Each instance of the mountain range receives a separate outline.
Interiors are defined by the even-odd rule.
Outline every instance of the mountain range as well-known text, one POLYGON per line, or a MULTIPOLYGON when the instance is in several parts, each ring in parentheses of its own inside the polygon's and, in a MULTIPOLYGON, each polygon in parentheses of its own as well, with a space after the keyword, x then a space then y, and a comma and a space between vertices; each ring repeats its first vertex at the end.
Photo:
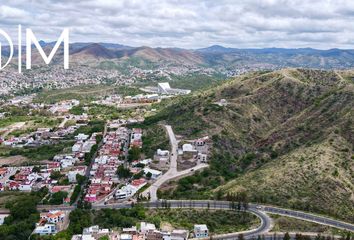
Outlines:
MULTIPOLYGON (((217 69, 230 70, 241 68, 249 68, 253 70, 262 69, 278 69, 286 67, 298 67, 328 69, 346 69, 354 67, 354 50, 350 49, 337 49, 321 50, 309 48, 299 48, 295 49, 277 48, 249 49, 227 48, 222 46, 216 45, 205 48, 197 49, 164 48, 140 47, 134 47, 110 43, 84 43, 80 42, 70 44, 70 49, 71 61, 75 63, 95 63, 106 60, 115 61, 125 61, 128 59, 137 59, 151 63, 169 65, 180 65, 196 67, 209 67, 217 69)), ((48 54, 51 50, 55 43, 53 42, 47 43, 40 40, 40 44, 48 54)), ((8 47, 3 47, 5 57, 8 53, 8 47)), ((57 58, 62 56, 62 48, 56 56, 57 58)), ((34 48, 34 54, 38 54, 34 48)))

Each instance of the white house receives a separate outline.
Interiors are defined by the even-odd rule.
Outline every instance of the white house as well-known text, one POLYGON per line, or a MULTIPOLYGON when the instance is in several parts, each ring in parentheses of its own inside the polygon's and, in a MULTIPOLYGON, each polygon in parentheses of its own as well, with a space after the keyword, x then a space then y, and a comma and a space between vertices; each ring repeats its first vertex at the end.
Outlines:
POLYGON ((133 238, 131 234, 121 234, 120 236, 120 240, 132 240, 133 238))
POLYGON ((52 235, 57 233, 56 226, 55 224, 49 224, 39 225, 37 222, 36 227, 34 231, 35 234, 44 235, 52 235))
POLYGON ((120 189, 116 191, 115 196, 116 199, 124 199, 128 198, 132 196, 136 193, 138 189, 135 187, 131 185, 127 185, 125 186, 124 186, 120 189))
POLYGON ((49 223, 53 223, 54 224, 60 222, 62 222, 64 220, 65 214, 63 211, 55 210, 54 211, 50 211, 47 213, 42 213, 40 216, 40 218, 45 220, 49 223))
POLYGON ((164 150, 158 149, 157 151, 157 155, 162 156, 168 156, 169 155, 169 151, 168 150, 164 150))
POLYGON ((0 214, 0 224, 1 226, 4 222, 5 218, 9 216, 9 214, 0 214))
POLYGON ((196 152, 197 152, 197 151, 192 144, 183 144, 182 149, 184 153, 187 152, 194 152, 192 153, 196 152))
POLYGON ((77 181, 76 176, 78 174, 82 176, 86 175, 85 174, 85 168, 81 169, 77 169, 72 171, 69 171, 67 177, 68 175, 68 179, 70 183, 73 183, 77 181))
POLYGON ((207 238, 208 236, 208 229, 206 225, 204 224, 200 224, 202 225, 194 225, 194 237, 197 238, 207 238))
POLYGON ((150 173, 151 173, 151 177, 152 179, 156 179, 162 175, 162 172, 160 171, 148 168, 144 168, 143 170, 145 174, 150 173))
POLYGON ((31 181, 26 181, 25 183, 21 183, 18 188, 18 190, 23 191, 30 191, 32 190, 33 182, 31 181))
POLYGON ((76 161, 74 158, 66 158, 64 159, 63 159, 60 161, 62 169, 63 168, 67 168, 73 166, 76 161))
POLYGON ((156 230, 156 229, 155 225, 151 223, 141 222, 140 225, 140 231, 143 235, 144 234, 147 232, 156 230))
POLYGON ((72 152, 80 152, 82 147, 82 142, 79 142, 75 143, 72 147, 72 152))
POLYGON ((88 139, 89 137, 90 136, 82 133, 79 133, 76 137, 75 135, 75 139, 80 141, 84 141, 88 139))

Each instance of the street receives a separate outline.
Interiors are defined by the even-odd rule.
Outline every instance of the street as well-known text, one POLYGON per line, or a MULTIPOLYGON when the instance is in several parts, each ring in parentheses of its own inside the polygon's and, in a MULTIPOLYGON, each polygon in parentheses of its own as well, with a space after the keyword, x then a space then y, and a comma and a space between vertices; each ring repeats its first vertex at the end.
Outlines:
POLYGON ((161 186, 163 184, 171 180, 184 176, 192 175, 196 171, 208 167, 208 164, 200 164, 192 168, 179 172, 177 170, 178 145, 178 141, 177 141, 174 133, 171 126, 170 125, 166 125, 164 126, 168 134, 170 142, 171 147, 170 158, 170 166, 168 171, 154 182, 154 183, 141 194, 146 198, 150 197, 150 201, 154 202, 158 200, 157 195, 157 191, 161 186))

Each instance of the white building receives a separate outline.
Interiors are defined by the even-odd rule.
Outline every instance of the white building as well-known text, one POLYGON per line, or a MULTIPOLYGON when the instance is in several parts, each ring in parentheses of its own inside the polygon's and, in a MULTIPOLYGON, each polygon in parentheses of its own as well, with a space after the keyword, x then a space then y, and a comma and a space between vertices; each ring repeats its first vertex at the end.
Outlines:
POLYGON ((85 172, 86 168, 81 168, 83 169, 78 169, 71 171, 69 171, 67 177, 68 175, 68 179, 70 183, 75 183, 77 181, 76 176, 78 174, 82 176, 86 175, 85 174, 85 172))
POLYGON ((158 92, 162 94, 169 94, 169 92, 171 89, 171 88, 168 82, 163 82, 165 83, 158 83, 158 92))
POLYGON ((176 229, 171 232, 171 234, 170 239, 173 240, 187 240, 188 238, 189 233, 188 230, 180 229, 176 229))
POLYGON ((204 224, 200 224, 202 225, 194 225, 194 237, 197 238, 207 238, 208 236, 208 229, 206 225, 204 224))
POLYGON ((131 234, 121 234, 120 236, 120 240, 132 240, 133 238, 131 234))
POLYGON ((125 186, 124 186, 120 189, 116 191, 115 196, 115 198, 119 200, 128 198, 132 196, 136 193, 138 189, 135 187, 131 185, 127 185, 125 186))
POLYGON ((76 136, 75 137, 76 140, 84 141, 88 139, 89 137, 90 136, 82 133, 80 133, 76 136))
POLYGON ((183 144, 182 149, 184 153, 187 152, 197 152, 197 151, 192 144, 183 144))
POLYGON ((156 230, 156 229, 155 225, 151 223, 141 222, 140 225, 140 231, 143 235, 144 234, 147 232, 156 230))
POLYGON ((49 213, 42 213, 40 214, 40 218, 45 220, 49 223, 50 223, 54 224, 59 222, 63 222, 65 215, 66 214, 62 211, 56 210, 52 211, 47 212, 49 213))
POLYGON ((0 214, 0 224, 1 226, 4 222, 5 218, 9 216, 9 214, 0 214))
POLYGON ((181 89, 171 88, 168 82, 163 82, 165 83, 158 83, 157 89, 157 93, 161 94, 170 95, 175 95, 188 94, 192 91, 191 90, 181 89))
POLYGON ((45 235, 53 235, 57 233, 56 225, 54 224, 49 224, 39 225, 37 222, 36 227, 34 231, 34 234, 45 235))
POLYGON ((168 150, 164 150, 158 149, 157 151, 157 155, 162 156, 168 156, 169 155, 169 151, 168 150))
POLYGON ((72 147, 72 152, 76 153, 74 152, 80 152, 82 148, 83 143, 82 142, 79 142, 75 143, 72 147))
POLYGON ((143 170, 145 174, 150 173, 151 173, 151 177, 152 179, 156 179, 162 175, 162 172, 160 171, 148 168, 144 168, 143 170))

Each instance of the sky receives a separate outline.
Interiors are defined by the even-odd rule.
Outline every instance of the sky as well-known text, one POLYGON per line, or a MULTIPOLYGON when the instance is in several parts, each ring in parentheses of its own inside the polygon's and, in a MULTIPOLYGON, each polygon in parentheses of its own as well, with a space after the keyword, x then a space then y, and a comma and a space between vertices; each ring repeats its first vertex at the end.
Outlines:
POLYGON ((38 39, 49 41, 57 40, 63 28, 70 28, 70 42, 104 42, 117 43, 132 46, 199 48, 215 45, 239 48, 259 48, 270 47, 293 48, 311 47, 320 49, 341 48, 354 48, 354 1, 350 0, 247 0, 241 1, 231 0, 86 0, 0 0, 0 29, 6 31, 15 42, 17 38, 17 27, 20 23, 23 28, 31 28, 38 39))

